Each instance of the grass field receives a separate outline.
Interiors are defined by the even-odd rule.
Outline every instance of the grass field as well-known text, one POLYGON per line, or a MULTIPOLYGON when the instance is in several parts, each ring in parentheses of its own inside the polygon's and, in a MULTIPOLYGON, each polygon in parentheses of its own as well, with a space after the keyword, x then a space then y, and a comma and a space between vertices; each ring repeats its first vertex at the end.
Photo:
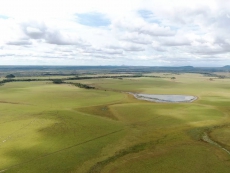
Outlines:
POLYGON ((0 86, 0 172, 14 173, 18 172, 23 173, 100 173, 137 173, 141 172, 150 173, 200 172, 209 173, 227 173, 230 169, 230 155, 220 148, 202 140, 202 135, 206 132, 212 140, 216 142, 227 150, 230 150, 230 79, 216 79, 211 80, 199 74, 154 74, 165 78, 142 77, 138 78, 108 79, 100 79, 80 80, 81 83, 94 86, 98 89, 88 90, 65 84, 58 85, 50 82, 13 82, 0 86), (151 94, 182 94, 198 96, 198 100, 191 103, 156 103, 138 100, 126 93, 127 91, 151 94), (173 75, 176 79, 172 80, 173 75))

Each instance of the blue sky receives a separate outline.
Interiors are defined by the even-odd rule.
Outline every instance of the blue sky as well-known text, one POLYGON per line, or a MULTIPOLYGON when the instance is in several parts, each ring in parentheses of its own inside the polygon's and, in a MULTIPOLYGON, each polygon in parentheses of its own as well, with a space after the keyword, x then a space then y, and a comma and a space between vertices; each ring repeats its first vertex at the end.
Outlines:
POLYGON ((160 24, 161 22, 154 14, 152 11, 148 10, 139 10, 138 13, 140 16, 141 17, 147 22, 152 23, 156 23, 160 24))
POLYGON ((191 1, 177 0, 173 1, 169 0, 119 0, 115 1, 111 0, 19 0, 0 0, 0 65, 135 65, 158 66, 183 66, 187 65, 198 66, 221 66, 230 64, 230 1, 220 0, 197 0, 191 1))
POLYGON ((0 14, 0 18, 3 19, 8 19, 10 17, 3 15, 0 14))
POLYGON ((82 13, 76 14, 77 18, 77 22, 83 25, 94 27, 98 27, 107 26, 111 24, 110 20, 103 15, 104 14, 93 12, 89 12, 91 13, 82 13))

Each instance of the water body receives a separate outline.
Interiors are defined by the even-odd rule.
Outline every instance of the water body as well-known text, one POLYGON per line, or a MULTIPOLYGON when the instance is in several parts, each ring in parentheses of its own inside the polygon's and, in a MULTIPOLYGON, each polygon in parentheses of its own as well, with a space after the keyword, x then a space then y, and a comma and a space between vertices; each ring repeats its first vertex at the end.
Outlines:
POLYGON ((197 99, 198 98, 194 96, 184 95, 167 95, 145 94, 129 93, 130 94, 134 95, 134 97, 141 100, 145 100, 155 102, 167 102, 165 103, 170 102, 174 103, 187 102, 191 102, 197 99))

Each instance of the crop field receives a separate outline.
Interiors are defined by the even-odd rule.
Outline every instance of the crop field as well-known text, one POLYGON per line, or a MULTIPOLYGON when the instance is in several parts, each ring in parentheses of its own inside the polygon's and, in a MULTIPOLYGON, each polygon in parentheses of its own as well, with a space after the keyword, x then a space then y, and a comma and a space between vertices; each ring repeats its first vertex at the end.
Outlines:
MULTIPOLYGON (((153 73, 140 77, 108 78, 73 80, 64 82, 78 82, 92 86, 97 89, 83 89, 67 83, 61 84, 55 84, 50 81, 10 82, 0 86, 0 173, 111 173, 192 173, 196 172, 209 173, 230 173, 230 79, 210 78, 200 74, 191 73, 173 74, 153 73), (126 92, 149 94, 162 94, 191 95, 199 98, 191 103, 155 103, 137 99, 126 92)), ((50 77, 40 77, 45 80, 50 77)))

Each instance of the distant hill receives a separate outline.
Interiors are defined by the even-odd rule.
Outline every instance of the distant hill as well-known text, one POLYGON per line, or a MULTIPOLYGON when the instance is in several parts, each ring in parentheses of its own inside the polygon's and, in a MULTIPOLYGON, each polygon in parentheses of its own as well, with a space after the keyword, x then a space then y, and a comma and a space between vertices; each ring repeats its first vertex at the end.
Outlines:
POLYGON ((184 68, 195 68, 192 66, 181 66, 184 68))
POLYGON ((223 68, 227 68, 230 69, 230 65, 225 65, 227 66, 223 66, 223 68))
POLYGON ((223 72, 230 71, 230 65, 228 65, 221 67, 204 67, 182 66, 177 66, 179 67, 171 66, 1 66, 0 64, 0 72, 7 73, 17 73, 17 75, 23 75, 27 73, 26 75, 61 75, 74 75, 86 73, 88 74, 99 73, 97 72, 104 73, 142 73, 161 72, 182 73, 202 73, 223 72))

